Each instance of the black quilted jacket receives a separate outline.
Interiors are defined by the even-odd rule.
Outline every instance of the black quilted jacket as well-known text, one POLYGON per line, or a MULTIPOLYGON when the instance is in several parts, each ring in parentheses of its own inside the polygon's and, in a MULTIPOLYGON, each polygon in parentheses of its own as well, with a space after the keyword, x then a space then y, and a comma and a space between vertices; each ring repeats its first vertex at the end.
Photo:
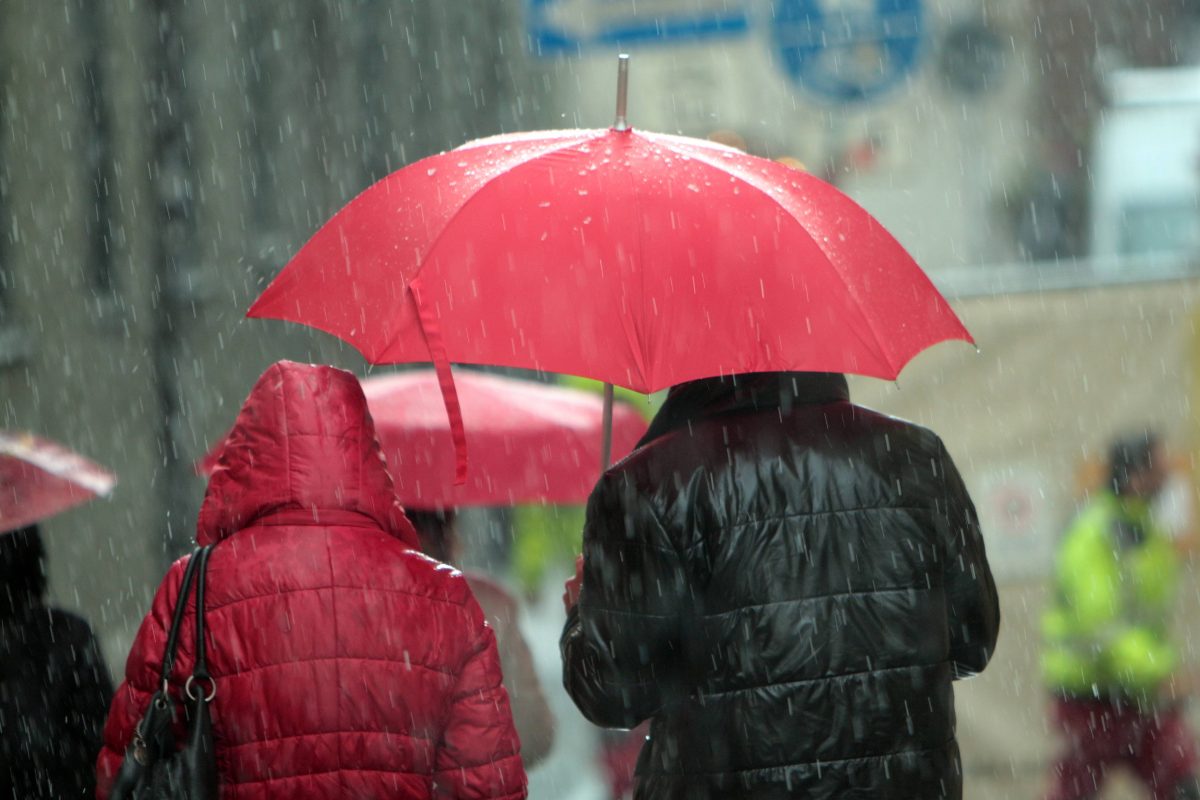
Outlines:
POLYGON ((87 622, 71 613, 38 605, 0 623, 0 800, 64 800, 68 798, 91 798, 95 792, 94 764, 101 742, 101 729, 113 689, 95 639, 87 622))
POLYGON ((631 727, 651 717, 651 736, 639 760, 637 798, 806 798, 810 800, 957 800, 962 794, 952 681, 983 670, 995 645, 999 621, 997 599, 972 503, 941 441, 927 429, 852 405, 841 375, 767 373, 689 383, 673 390, 641 448, 604 474, 588 505, 583 590, 563 633, 564 684, 585 716, 603 727, 631 727))

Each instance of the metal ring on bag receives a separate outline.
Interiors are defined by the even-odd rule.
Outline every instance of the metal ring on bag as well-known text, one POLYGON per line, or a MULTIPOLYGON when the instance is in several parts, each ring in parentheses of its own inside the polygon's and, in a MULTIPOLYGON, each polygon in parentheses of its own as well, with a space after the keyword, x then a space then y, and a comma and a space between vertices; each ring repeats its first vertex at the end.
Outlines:
MULTIPOLYGON (((192 688, 196 681, 196 675, 190 675, 185 684, 185 693, 189 699, 194 700, 198 699, 198 696, 193 694, 192 688)), ((215 680, 211 676, 207 676, 200 679, 210 681, 211 690, 204 699, 206 703, 212 701, 215 697, 217 693, 217 686, 215 680)))

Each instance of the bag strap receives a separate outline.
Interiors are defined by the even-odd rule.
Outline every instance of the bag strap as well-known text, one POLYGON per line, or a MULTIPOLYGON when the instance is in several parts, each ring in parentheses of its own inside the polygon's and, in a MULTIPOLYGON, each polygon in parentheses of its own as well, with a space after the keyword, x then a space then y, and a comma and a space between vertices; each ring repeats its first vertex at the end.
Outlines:
POLYGON ((207 668, 205 629, 205 594, 207 565, 213 544, 200 549, 198 554, 200 559, 199 570, 196 592, 196 634, 195 657, 192 673, 185 686, 185 692, 190 699, 197 699, 192 690, 193 684, 198 681, 207 681, 210 685, 208 694, 205 698, 206 702, 211 702, 216 693, 216 685, 207 668))
POLYGON ((202 552, 204 548, 197 548, 189 559, 175 605, 163 657, 160 678, 160 686, 165 693, 175 663, 178 644, 178 635, 194 576, 200 561, 198 557, 202 552))

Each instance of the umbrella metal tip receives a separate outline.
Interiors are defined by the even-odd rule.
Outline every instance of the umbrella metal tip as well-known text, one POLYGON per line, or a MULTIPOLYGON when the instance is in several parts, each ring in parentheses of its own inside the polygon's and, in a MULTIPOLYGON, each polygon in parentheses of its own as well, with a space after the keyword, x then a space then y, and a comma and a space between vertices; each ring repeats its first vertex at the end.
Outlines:
POLYGON ((626 114, 629 58, 628 53, 620 53, 618 58, 617 105, 614 129, 618 131, 624 131, 628 129, 626 114))

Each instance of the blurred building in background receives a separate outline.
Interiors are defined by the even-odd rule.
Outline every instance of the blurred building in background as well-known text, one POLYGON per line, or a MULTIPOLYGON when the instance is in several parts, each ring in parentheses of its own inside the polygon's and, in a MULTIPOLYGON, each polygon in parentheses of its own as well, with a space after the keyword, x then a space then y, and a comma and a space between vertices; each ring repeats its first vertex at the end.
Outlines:
MULTIPOLYGON (((1107 109, 1129 100, 1113 83, 1130 70, 1173 68, 1198 61, 1200 5, 1189 0, 790 0, 771 3, 707 3, 696 0, 650 4, 667 23, 639 29, 633 3, 550 0, 533 4, 544 21, 543 50, 575 55, 580 104, 566 122, 587 127, 609 122, 612 75, 611 40, 624 38, 635 55, 630 114, 634 124, 701 137, 715 131, 733 132, 757 155, 794 158, 851 193, 889 227, 927 269, 1088 256, 1090 193, 1097 165, 1096 139, 1107 109)), ((1197 75, 1182 70, 1172 81, 1191 85, 1173 97, 1160 91, 1155 105, 1196 104, 1197 75)), ((1158 136, 1197 142, 1200 128, 1192 122, 1160 127, 1158 136)), ((1144 216, 1127 223, 1166 236, 1181 223, 1144 216)), ((1103 157, 1133 166, 1138 154, 1127 147, 1103 157)), ((1174 168, 1200 173, 1196 162, 1174 168)))
POLYGON ((477 136, 549 123, 540 110, 553 104, 528 65, 519 7, 503 3, 273 2, 189 2, 170 0, 110 6, 73 1, 0 5, 0 424, 55 436, 112 467, 122 480, 113 498, 48 524, 52 588, 93 616, 114 657, 122 654, 166 563, 187 549, 204 484, 193 472, 193 462, 229 424, 257 374, 278 358, 330 362, 362 371, 362 359, 334 339, 284 325, 262 325, 241 319, 251 300, 319 224, 369 183, 403 164, 477 136))
POLYGON ((46 524, 54 594, 93 619, 116 668, 166 562, 186 549, 203 486, 191 465, 227 427, 257 374, 279 357, 328 362, 365 372, 363 359, 331 337, 279 323, 243 320, 249 301, 323 221, 374 179, 426 155, 499 131, 612 124, 617 50, 633 53, 629 115, 633 126, 711 138, 805 168, 837 184, 885 223, 951 298, 980 348, 943 345, 917 359, 895 384, 856 380, 858 401, 934 426, 944 437, 976 496, 1004 594, 1006 625, 996 666, 962 692, 962 739, 981 799, 1035 790, 1046 748, 1034 682, 1038 610, 1053 543, 1079 497, 1079 476, 1113 432, 1143 422, 1167 433, 1179 462, 1176 510, 1186 531, 1195 503, 1200 303, 1200 3, 1195 0, 380 0, 164 0, 110 4, 62 1, 0 4, 0 425, 51 435, 116 470, 122 482, 112 497, 46 524))

